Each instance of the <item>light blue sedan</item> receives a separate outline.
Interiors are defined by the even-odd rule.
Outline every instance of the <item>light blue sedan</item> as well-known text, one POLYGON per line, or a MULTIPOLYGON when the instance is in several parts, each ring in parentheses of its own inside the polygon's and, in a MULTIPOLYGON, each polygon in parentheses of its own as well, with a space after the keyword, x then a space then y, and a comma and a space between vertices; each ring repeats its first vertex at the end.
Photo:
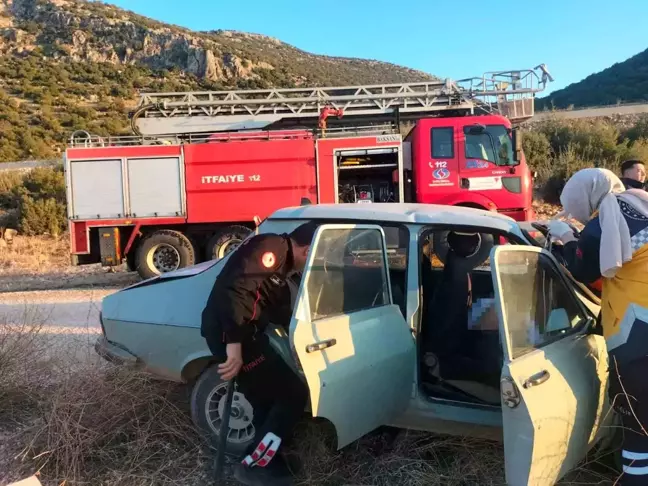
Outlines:
MULTIPOLYGON (((611 434, 607 389, 608 359, 604 339, 594 329, 600 301, 574 279, 521 226, 506 216, 470 208, 408 204, 373 204, 369 205, 317 205, 283 209, 274 213, 257 228, 258 233, 285 233, 311 219, 320 222, 302 278, 288 282, 294 304, 292 320, 269 327, 272 343, 309 386, 311 415, 329 420, 335 428, 340 449, 382 425, 464 436, 499 438, 504 441, 508 485, 552 485, 578 464, 592 447, 608 444, 611 434), (446 238, 449 233, 479 233, 480 247, 469 257, 459 260, 449 252, 446 238)), ((207 262, 147 280, 106 297, 103 302, 102 331, 95 348, 103 357, 144 368, 163 378, 192 384, 192 415, 198 429, 216 442, 224 408, 225 384, 221 382, 200 329, 202 310, 224 260, 207 262)), ((255 406, 239 392, 235 392, 227 446, 237 452, 248 446, 255 436, 255 406)))

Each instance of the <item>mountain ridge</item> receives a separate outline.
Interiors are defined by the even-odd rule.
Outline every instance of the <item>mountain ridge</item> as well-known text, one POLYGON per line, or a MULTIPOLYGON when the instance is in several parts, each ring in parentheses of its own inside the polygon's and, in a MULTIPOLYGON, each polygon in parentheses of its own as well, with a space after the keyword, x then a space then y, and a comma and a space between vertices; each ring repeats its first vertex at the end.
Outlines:
POLYGON ((543 109, 559 109, 604 106, 614 105, 620 103, 633 103, 648 102, 648 48, 624 61, 618 62, 601 71, 591 74, 582 80, 536 100, 536 109, 539 111, 543 109))
POLYGON ((157 21, 104 3, 80 0, 0 0, 0 128, 5 136, 0 141, 0 161, 48 158, 59 155, 72 130, 83 129, 101 135, 129 133, 126 112, 134 106, 140 92, 237 89, 392 83, 438 79, 432 75, 397 65, 378 61, 311 54, 272 37, 230 30, 195 31, 157 21))

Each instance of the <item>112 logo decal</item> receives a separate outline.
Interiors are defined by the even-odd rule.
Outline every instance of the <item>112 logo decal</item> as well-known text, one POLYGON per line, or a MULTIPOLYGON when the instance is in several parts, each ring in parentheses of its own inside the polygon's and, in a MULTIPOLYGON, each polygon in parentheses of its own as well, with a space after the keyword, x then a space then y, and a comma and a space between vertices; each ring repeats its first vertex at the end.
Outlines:
POLYGON ((447 179, 450 175, 449 169, 445 168, 441 168, 433 170, 432 174, 433 178, 439 180, 443 180, 447 179))

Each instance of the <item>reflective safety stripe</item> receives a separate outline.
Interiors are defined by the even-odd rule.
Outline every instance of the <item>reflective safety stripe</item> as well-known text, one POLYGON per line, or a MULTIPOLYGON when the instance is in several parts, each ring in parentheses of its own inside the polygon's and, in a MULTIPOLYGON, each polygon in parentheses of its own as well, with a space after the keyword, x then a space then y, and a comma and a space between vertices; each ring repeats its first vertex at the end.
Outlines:
POLYGON ((641 453, 622 450, 622 457, 626 459, 633 460, 648 460, 648 453, 641 453))
POLYGON ((648 475, 648 466, 640 467, 627 466, 623 465, 623 471, 625 474, 632 475, 648 475))
POLYGON ((266 467, 274 457, 281 443, 281 438, 269 431, 263 438, 252 453, 252 454, 246 456, 242 461, 243 464, 249 467, 253 467, 257 466, 262 467, 266 467))

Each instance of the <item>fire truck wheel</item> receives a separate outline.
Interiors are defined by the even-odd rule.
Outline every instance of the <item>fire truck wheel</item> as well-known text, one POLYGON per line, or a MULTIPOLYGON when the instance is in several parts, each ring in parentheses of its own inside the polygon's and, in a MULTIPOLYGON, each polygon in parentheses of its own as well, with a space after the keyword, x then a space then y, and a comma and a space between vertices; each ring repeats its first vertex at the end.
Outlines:
POLYGON ((245 238, 250 234, 252 230, 246 227, 237 225, 233 225, 224 228, 216 232, 209 240, 206 246, 206 255, 207 259, 211 259, 220 260, 236 249, 245 238))
POLYGON ((136 264, 137 270, 141 277, 145 279, 152 278, 158 275, 196 264, 196 253, 193 245, 187 237, 178 231, 170 230, 158 230, 145 237, 141 242, 137 249, 136 258, 136 264))

